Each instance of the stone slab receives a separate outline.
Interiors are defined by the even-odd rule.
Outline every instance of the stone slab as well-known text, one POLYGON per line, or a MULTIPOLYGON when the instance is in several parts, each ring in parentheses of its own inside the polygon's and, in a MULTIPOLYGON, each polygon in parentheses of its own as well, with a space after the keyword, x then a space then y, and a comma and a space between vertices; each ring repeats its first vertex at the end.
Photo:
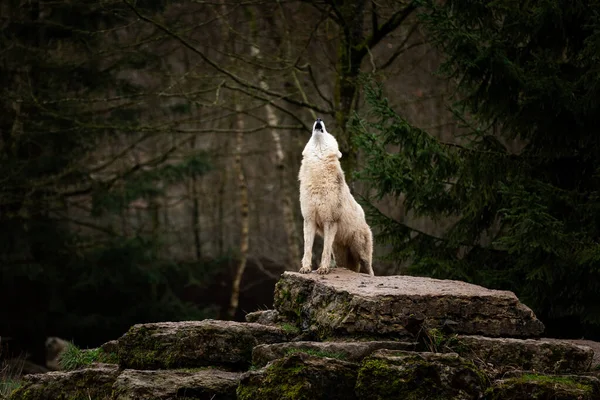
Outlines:
POLYGON ((165 369, 192 368, 212 366, 235 370, 244 370, 251 365, 252 349, 259 344, 283 342, 288 340, 288 336, 284 331, 277 327, 251 323, 215 320, 204 320, 202 321, 166 322, 133 325, 126 334, 119 339, 119 363, 122 368, 129 369, 165 369))
POLYGON ((261 367, 272 361, 297 352, 305 352, 308 354, 324 357, 333 358, 351 362, 359 362, 377 350, 382 349, 405 350, 414 350, 418 344, 414 343, 393 341, 361 341, 327 342, 296 341, 285 343, 267 344, 256 346, 253 350, 253 366, 257 367, 261 367))
POLYGON ((274 361, 264 368, 244 374, 237 391, 237 400, 280 400, 284 399, 311 400, 353 400, 358 399, 355 394, 355 387, 358 365, 354 363, 328 358, 314 356, 303 353, 296 353, 274 361))
POLYGON ((182 398, 189 399, 206 399, 235 400, 237 387, 242 373, 223 371, 216 369, 203 369, 201 370, 124 370, 118 377, 113 386, 113 400, 136 400, 140 399, 151 400, 166 400, 182 398))
POLYGON ((119 373, 117 365, 102 364, 97 366, 67 372, 59 371, 54 371, 42 374, 35 374, 24 376, 19 388, 10 395, 9 400, 57 400, 80 399, 89 399, 106 400, 110 399, 113 384, 117 378, 119 373))
POLYGON ((494 337, 515 337, 522 338, 539 337, 545 328, 529 308, 520 302, 513 292, 493 290, 460 281, 444 280, 410 276, 370 276, 343 269, 335 269, 329 275, 307 274, 285 272, 276 286, 274 304, 281 317, 295 323, 303 329, 316 331, 320 338, 328 338, 349 336, 414 338, 424 329, 451 327, 453 333, 494 337))
POLYGON ((538 339, 493 338, 478 336, 467 336, 459 335, 456 339, 456 345, 451 348, 462 356, 490 365, 494 368, 502 370, 511 369, 520 369, 539 372, 557 374, 585 372, 590 369, 594 355, 593 350, 587 346, 574 344, 568 341, 553 339, 538 339))

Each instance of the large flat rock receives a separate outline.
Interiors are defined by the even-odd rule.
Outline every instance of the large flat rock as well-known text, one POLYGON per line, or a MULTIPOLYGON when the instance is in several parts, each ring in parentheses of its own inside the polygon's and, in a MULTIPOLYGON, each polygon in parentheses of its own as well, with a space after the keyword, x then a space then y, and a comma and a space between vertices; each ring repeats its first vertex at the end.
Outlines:
POLYGON ((242 373, 222 371, 217 369, 203 369, 201 370, 124 370, 118 377, 113 386, 113 400, 136 400, 140 399, 151 400, 167 400, 180 398, 191 399, 206 399, 235 400, 237 387, 242 373))
POLYGON ((567 340, 547 339, 536 340, 532 339, 492 338, 477 336, 464 336, 460 335, 456 338, 455 345, 451 348, 462 356, 487 365, 491 365, 499 373, 508 370, 520 369, 555 374, 575 373, 589 371, 594 355, 594 351, 588 346, 574 344, 567 340))
POLYGON ((277 311, 286 319, 297 323, 302 329, 315 331, 321 338, 352 336, 377 337, 415 337, 424 326, 428 329, 450 327, 454 333, 495 337, 515 337, 520 338, 539 337, 545 328, 530 309, 520 302, 513 292, 492 290, 464 282, 408 276, 370 276, 343 269, 335 269, 329 275, 307 274, 285 272, 276 286, 274 304, 277 311))
POLYGON ((252 349, 259 344, 283 342, 287 340, 287 334, 277 327, 258 324, 216 320, 204 320, 202 321, 167 322, 134 325, 126 334, 119 339, 119 363, 122 368, 135 369, 163 369, 192 368, 209 366, 222 367, 235 370, 245 370, 251 365, 252 349))

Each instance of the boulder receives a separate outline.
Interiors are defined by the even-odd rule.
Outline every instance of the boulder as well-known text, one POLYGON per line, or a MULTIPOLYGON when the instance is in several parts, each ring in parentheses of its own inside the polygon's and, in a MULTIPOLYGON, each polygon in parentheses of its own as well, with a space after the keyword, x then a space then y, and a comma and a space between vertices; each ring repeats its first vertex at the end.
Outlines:
POLYGON ((131 369, 163 369, 192 368, 208 366, 222 367, 226 369, 245 370, 251 365, 252 348, 260 344, 283 342, 287 340, 286 333, 280 328, 258 324, 216 320, 204 320, 202 321, 167 322, 134 325, 126 334, 119 339, 119 363, 122 368, 131 369))
MULTIPOLYGON (((594 354, 592 361, 591 370, 597 371, 600 377, 600 342, 596 341, 589 340, 583 339, 560 339, 561 341, 565 341, 577 345, 582 345, 590 348, 593 350, 594 354)), ((560 340, 558 339, 545 339, 548 340, 560 340)))
POLYGON ((109 354, 113 353, 116 354, 118 353, 118 340, 111 340, 101 345, 100 347, 104 353, 109 354))
POLYGON ((66 372, 58 371, 49 372, 44 374, 27 375, 23 379, 20 387, 10 395, 10 400, 60 400, 83 399, 106 400, 110 399, 113 384, 117 378, 119 371, 116 365, 101 364, 93 367, 66 372))
POLYGON ((359 371, 356 387, 356 394, 361 400, 398 399, 436 399, 455 400, 480 399, 487 386, 485 375, 478 370, 473 363, 454 354, 404 352, 392 350, 379 350, 363 361, 359 371))
POLYGON ((496 381, 485 393, 485 398, 491 400, 520 400, 541 399, 564 400, 595 400, 600 399, 600 380, 594 377, 578 376, 556 376, 533 374, 524 374, 524 375, 496 381))
POLYGON ((415 350, 416 343, 401 342, 395 341, 365 341, 359 342, 355 341, 339 342, 321 342, 299 341, 294 342, 267 344, 256 346, 253 350, 252 364, 256 367, 261 367, 274 360, 295 353, 302 352, 316 356, 334 358, 346 361, 355 362, 359 362, 375 351, 381 349, 408 350, 415 350))
POLYGON ((516 337, 520 338, 539 337, 544 328, 543 324, 537 319, 531 309, 521 303, 512 292, 486 289, 480 286, 457 281, 408 276, 370 276, 343 269, 335 269, 328 275, 285 272, 276 286, 274 304, 281 317, 293 322, 305 330, 313 330, 322 338, 328 338, 349 336, 375 338, 392 337, 396 338, 403 337, 414 338, 423 328, 450 329, 453 333, 494 337, 516 337))
POLYGON ((279 319, 279 313, 275 310, 261 310, 246 314, 245 318, 246 322, 253 322, 265 325, 276 325, 279 319))
POLYGON ((244 374, 237 390, 237 400, 244 400, 346 400, 357 399, 354 390, 357 374, 358 364, 333 359, 314 356, 303 353, 296 353, 274 361, 262 369, 244 374))
POLYGON ((215 369, 203 369, 201 370, 156 370, 152 371, 144 370, 124 370, 118 377, 113 386, 113 400, 136 400, 140 399, 153 400, 164 400, 180 398, 191 399, 205 399, 236 400, 236 389, 239 383, 241 373, 223 371, 215 369))
POLYGON ((502 370, 517 368, 527 370, 546 373, 565 373, 584 372, 589 370, 594 356, 593 350, 587 346, 574 344, 568 341, 552 339, 542 339, 538 340, 528 339, 500 338, 491 338, 479 336, 466 336, 458 335, 456 339, 456 345, 452 347, 454 351, 465 357, 483 362, 485 364, 490 364, 501 373, 502 370))

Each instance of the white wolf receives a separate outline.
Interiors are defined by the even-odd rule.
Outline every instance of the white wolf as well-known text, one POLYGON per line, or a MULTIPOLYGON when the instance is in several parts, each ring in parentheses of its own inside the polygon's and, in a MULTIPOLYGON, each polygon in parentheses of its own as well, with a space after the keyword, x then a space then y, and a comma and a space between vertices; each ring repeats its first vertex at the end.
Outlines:
POLYGON ((299 174, 301 211, 304 219, 304 253, 300 273, 311 273, 312 248, 316 232, 323 237, 324 243, 320 266, 317 271, 320 274, 328 274, 333 251, 337 265, 358 272, 362 271, 374 276, 372 265, 372 256, 373 242, 371 230, 366 222, 363 210, 353 197, 346 183, 344 174, 339 161, 341 155, 336 139, 326 131, 324 122, 319 118, 314 122, 312 136, 304 149, 302 162, 299 174))

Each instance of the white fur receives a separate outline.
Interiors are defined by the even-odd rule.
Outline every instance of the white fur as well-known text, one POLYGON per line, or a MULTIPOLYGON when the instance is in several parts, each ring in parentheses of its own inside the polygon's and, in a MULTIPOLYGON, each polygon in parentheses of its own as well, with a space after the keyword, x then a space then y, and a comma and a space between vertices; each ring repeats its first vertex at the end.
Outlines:
POLYGON ((326 131, 325 125, 321 120, 322 130, 316 129, 319 119, 313 126, 313 133, 302 154, 303 158, 299 174, 301 211, 304 219, 304 253, 300 273, 311 273, 312 249, 316 232, 324 238, 324 245, 320 266, 316 272, 326 275, 329 271, 332 253, 335 257, 337 265, 357 272, 361 270, 373 276, 372 261, 372 233, 365 219, 364 211, 353 197, 345 181, 344 173, 339 162, 341 155, 336 139, 326 131))

